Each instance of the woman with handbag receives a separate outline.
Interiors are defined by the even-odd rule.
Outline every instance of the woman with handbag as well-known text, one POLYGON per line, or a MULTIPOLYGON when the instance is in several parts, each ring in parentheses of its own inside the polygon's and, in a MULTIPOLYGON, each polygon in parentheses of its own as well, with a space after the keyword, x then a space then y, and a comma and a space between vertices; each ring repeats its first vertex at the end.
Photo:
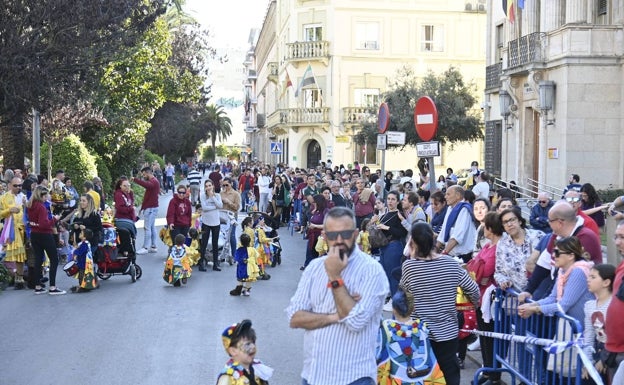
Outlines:
MULTIPOLYGON (((372 225, 369 229, 369 239, 372 248, 376 246, 380 247, 380 260, 390 284, 390 295, 394 294, 398 287, 398 280, 392 276, 392 271, 401 265, 402 258, 405 239, 407 235, 407 230, 402 226, 399 211, 399 194, 395 191, 390 191, 386 199, 387 212, 380 216, 375 215, 371 220, 372 225), (374 245, 373 234, 379 229, 387 240, 387 244, 383 245, 379 244, 374 245)), ((392 304, 390 299, 384 306, 384 311, 392 311, 392 304)))
POLYGON ((327 200, 321 193, 313 196, 313 204, 307 232, 307 236, 308 240, 306 252, 306 258, 303 266, 301 266, 300 270, 304 270, 313 259, 319 256, 315 248, 318 239, 323 229, 323 224, 325 216, 329 209, 327 204, 327 200))
POLYGON ((277 223, 278 222, 281 226, 281 219, 282 211, 285 206, 286 190, 283 184, 281 176, 275 175, 272 182, 269 186, 272 190, 272 206, 273 210, 272 217, 278 219, 277 223))

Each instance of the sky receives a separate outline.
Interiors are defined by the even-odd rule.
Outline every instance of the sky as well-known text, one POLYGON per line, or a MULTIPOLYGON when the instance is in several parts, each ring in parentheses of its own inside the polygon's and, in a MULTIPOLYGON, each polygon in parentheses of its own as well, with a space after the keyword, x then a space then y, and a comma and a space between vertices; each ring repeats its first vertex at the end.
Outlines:
POLYGON ((251 28, 260 28, 264 19, 268 5, 269 0, 227 0, 223 1, 195 0, 186 0, 183 9, 209 30, 213 39, 213 46, 218 48, 229 47, 227 46, 248 48, 249 33, 251 28))

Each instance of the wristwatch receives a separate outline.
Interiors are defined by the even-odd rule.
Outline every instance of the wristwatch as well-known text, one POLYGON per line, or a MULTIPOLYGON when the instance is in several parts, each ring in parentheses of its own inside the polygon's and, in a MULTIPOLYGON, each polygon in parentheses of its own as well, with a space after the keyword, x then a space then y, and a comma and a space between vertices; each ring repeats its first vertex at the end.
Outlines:
POLYGON ((341 279, 337 279, 339 280, 335 280, 328 282, 327 287, 329 288, 336 289, 342 286, 344 286, 344 281, 341 279))

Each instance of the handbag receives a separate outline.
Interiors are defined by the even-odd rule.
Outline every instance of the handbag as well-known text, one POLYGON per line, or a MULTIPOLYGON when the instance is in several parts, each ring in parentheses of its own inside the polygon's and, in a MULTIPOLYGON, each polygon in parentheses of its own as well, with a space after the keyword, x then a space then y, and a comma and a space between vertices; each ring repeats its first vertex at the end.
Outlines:
MULTIPOLYGON (((375 249, 380 248, 388 245, 390 241, 390 236, 387 236, 378 226, 378 224, 372 224, 372 223, 367 226, 367 230, 369 233, 369 238, 370 248, 375 249)), ((380 224, 385 224, 390 221, 382 222, 380 218, 380 224)))

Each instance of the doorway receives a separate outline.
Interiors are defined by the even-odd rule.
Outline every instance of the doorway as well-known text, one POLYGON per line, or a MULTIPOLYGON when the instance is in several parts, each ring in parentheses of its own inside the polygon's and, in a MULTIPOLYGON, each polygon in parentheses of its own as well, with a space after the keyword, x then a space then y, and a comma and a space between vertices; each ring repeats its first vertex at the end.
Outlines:
POLYGON ((317 140, 311 140, 307 146, 307 168, 314 168, 320 164, 321 158, 321 147, 317 140))

